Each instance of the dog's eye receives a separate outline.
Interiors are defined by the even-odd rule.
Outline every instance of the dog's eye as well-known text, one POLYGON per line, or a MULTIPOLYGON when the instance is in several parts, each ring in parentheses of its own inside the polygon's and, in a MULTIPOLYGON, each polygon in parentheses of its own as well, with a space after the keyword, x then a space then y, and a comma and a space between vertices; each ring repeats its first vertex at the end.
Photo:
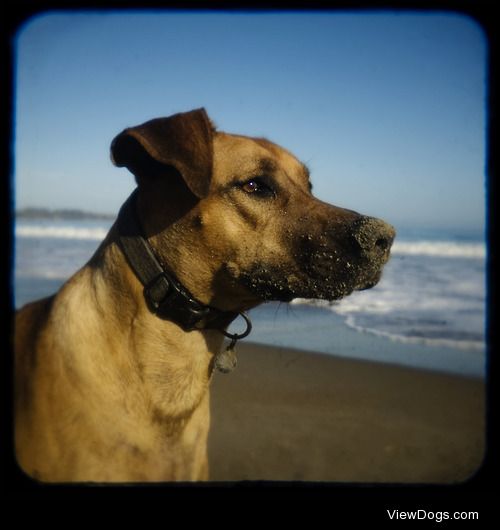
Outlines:
POLYGON ((259 197, 274 197, 275 193, 274 189, 262 178, 257 177, 249 180, 241 184, 241 189, 248 194, 252 194, 259 197))

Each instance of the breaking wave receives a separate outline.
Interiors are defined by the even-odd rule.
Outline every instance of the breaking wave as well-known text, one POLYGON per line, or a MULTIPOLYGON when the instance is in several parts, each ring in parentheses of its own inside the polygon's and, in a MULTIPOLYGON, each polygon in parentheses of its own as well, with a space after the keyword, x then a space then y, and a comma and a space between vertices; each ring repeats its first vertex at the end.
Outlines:
POLYGON ((35 238, 50 238, 76 240, 89 240, 100 241, 104 239, 108 231, 107 229, 100 227, 87 228, 85 227, 59 226, 47 226, 23 225, 21 226, 16 226, 15 233, 16 237, 35 238))
MULTIPOLYGON (((453 241, 434 241, 424 240, 408 242, 396 240, 391 250, 391 254, 396 255, 413 255, 481 259, 486 257, 486 247, 484 243, 465 243, 453 241)), ((106 236, 108 229, 101 227, 91 227, 26 225, 17 225, 15 232, 16 237, 37 238, 48 238, 76 240, 88 240, 101 241, 106 236)))
POLYGON ((486 257, 486 248, 484 243, 465 243, 450 241, 428 241, 424 240, 411 242, 407 242, 403 241, 399 242, 396 240, 391 250, 391 254, 436 256, 437 257, 446 257, 469 258, 481 259, 486 257))

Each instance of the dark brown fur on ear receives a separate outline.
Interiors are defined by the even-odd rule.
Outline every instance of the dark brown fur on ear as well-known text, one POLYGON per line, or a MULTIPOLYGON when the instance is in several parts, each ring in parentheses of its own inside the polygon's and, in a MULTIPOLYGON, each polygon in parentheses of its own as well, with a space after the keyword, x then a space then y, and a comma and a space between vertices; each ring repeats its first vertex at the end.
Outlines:
POLYGON ((176 114, 170 117, 154 119, 138 126, 126 129, 115 138, 111 145, 111 155, 113 163, 119 167, 126 167, 138 178, 145 178, 160 175, 164 166, 174 167, 182 176, 190 190, 199 198, 205 197, 208 193, 212 171, 213 126, 204 108, 200 108, 189 112, 176 114))

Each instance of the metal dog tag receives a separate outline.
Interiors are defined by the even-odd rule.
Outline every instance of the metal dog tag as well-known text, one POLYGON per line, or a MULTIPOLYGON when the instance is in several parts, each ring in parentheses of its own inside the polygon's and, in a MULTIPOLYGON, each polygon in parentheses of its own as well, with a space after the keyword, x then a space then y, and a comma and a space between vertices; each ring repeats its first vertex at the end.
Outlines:
POLYGON ((233 339, 228 347, 217 355, 215 359, 215 367, 222 373, 228 373, 234 370, 237 364, 237 360, 236 353, 234 347, 236 343, 236 339, 233 339))

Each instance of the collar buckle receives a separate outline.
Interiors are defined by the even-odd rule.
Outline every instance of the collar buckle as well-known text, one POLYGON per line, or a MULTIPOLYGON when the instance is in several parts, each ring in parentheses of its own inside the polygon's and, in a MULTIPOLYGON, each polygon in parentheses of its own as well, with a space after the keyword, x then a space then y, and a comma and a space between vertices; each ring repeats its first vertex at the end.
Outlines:
POLYGON ((196 300, 194 300, 165 270, 144 286, 144 296, 149 309, 160 317, 165 319, 171 319, 179 323, 185 331, 191 331, 197 329, 202 329, 205 325, 205 319, 210 315, 210 307, 199 304, 196 300))
POLYGON ((171 284, 163 271, 155 277, 143 287, 143 293, 148 306, 151 311, 155 313, 159 311, 163 303, 169 296, 171 289, 171 284))

